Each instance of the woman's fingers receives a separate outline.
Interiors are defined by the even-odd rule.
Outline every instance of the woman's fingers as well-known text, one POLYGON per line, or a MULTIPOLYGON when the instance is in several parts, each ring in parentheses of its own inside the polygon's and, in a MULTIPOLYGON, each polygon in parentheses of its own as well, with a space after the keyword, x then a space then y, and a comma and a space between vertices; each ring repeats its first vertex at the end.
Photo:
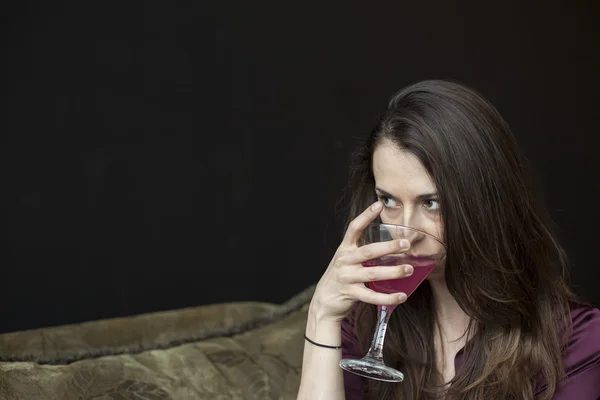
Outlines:
POLYGON ((358 285, 354 285, 352 290, 353 290, 352 296, 358 300, 367 303, 377 305, 396 305, 402 303, 406 301, 407 297, 405 293, 392 293, 392 294, 376 292, 366 287, 358 285))
POLYGON ((415 269, 410 265, 389 266, 379 266, 359 268, 346 268, 340 271, 339 278, 340 282, 349 284, 356 283, 361 283, 404 278, 412 275, 415 269))
POLYGON ((342 243, 346 245, 356 245, 358 242, 364 229, 379 215, 383 207, 382 203, 379 200, 365 210, 350 223, 344 237, 342 243))
POLYGON ((362 246, 351 252, 340 257, 340 264, 350 265, 363 263, 370 260, 375 260, 386 255, 403 252, 407 251, 410 247, 410 243, 405 238, 400 240, 393 240, 373 243, 362 246))

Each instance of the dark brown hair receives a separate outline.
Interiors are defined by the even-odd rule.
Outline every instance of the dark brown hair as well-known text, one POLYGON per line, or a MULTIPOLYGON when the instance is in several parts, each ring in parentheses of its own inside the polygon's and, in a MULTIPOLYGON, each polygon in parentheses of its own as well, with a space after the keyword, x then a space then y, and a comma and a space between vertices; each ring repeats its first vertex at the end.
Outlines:
MULTIPOLYGON (((355 153, 350 172, 350 221, 375 200, 372 158, 375 147, 386 139, 417 156, 437 187, 447 247, 445 275, 449 291, 471 320, 463 364, 446 391, 446 399, 475 400, 533 399, 536 382, 543 377, 548 383, 547 390, 538 398, 550 399, 564 377, 563 353, 570 326, 569 302, 575 299, 566 282, 566 257, 554 235, 545 208, 536 199, 516 142, 506 123, 493 105, 473 90, 457 83, 436 80, 417 83, 402 90, 392 97, 386 110, 373 131, 355 153)), ((429 284, 425 281, 406 303, 396 308, 391 317, 384 350, 386 362, 404 371, 405 381, 399 385, 368 380, 368 397, 374 399, 399 399, 408 400, 436 398, 440 392, 441 378, 435 368, 434 345, 435 309, 429 284)), ((362 304, 349 318, 362 321, 355 328, 362 352, 366 352, 373 332, 376 307, 362 304)))

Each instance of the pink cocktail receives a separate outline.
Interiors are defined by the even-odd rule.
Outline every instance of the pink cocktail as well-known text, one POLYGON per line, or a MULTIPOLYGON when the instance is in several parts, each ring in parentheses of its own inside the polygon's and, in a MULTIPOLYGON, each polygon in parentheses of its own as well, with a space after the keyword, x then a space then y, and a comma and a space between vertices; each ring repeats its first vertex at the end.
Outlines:
POLYGON ((412 275, 404 278, 371 282, 368 284, 371 289, 378 292, 389 293, 394 293, 403 292, 409 297, 436 266, 437 261, 429 259, 412 259, 409 257, 402 259, 392 256, 385 256, 381 258, 368 261, 362 264, 366 267, 377 266, 392 266, 406 264, 413 265, 414 271, 412 275))

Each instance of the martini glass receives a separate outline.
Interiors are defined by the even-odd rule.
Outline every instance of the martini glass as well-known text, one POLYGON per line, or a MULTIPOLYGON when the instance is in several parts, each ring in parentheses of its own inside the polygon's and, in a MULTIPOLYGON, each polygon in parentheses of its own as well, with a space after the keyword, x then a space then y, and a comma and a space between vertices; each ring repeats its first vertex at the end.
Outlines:
MULTIPOLYGON (((369 288, 377 292, 390 293, 404 292, 409 297, 437 265, 442 261, 446 254, 446 248, 442 241, 436 237, 418 229, 406 226, 378 223, 372 223, 364 231, 360 240, 361 245, 392 240, 407 239, 411 245, 407 252, 391 254, 364 262, 363 267, 382 266, 392 266, 406 264, 412 265, 414 269, 412 276, 397 279, 378 281, 368 283, 369 288)), ((391 382, 401 382, 404 378, 403 373, 384 364, 383 356, 383 348, 388 322, 395 305, 378 305, 378 313, 376 329, 368 353, 361 359, 341 359, 339 366, 345 370, 368 378, 391 382)))

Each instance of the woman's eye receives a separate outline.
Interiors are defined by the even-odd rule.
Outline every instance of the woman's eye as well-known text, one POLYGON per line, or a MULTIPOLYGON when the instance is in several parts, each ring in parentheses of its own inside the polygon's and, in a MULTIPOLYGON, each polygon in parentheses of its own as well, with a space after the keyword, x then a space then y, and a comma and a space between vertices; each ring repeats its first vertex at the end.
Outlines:
POLYGON ((431 211, 438 211, 439 209, 439 202, 436 200, 426 200, 424 203, 425 208, 426 208, 431 211))
POLYGON ((397 208, 399 207, 398 203, 391 198, 386 196, 380 195, 379 198, 382 202, 385 208, 397 208))

